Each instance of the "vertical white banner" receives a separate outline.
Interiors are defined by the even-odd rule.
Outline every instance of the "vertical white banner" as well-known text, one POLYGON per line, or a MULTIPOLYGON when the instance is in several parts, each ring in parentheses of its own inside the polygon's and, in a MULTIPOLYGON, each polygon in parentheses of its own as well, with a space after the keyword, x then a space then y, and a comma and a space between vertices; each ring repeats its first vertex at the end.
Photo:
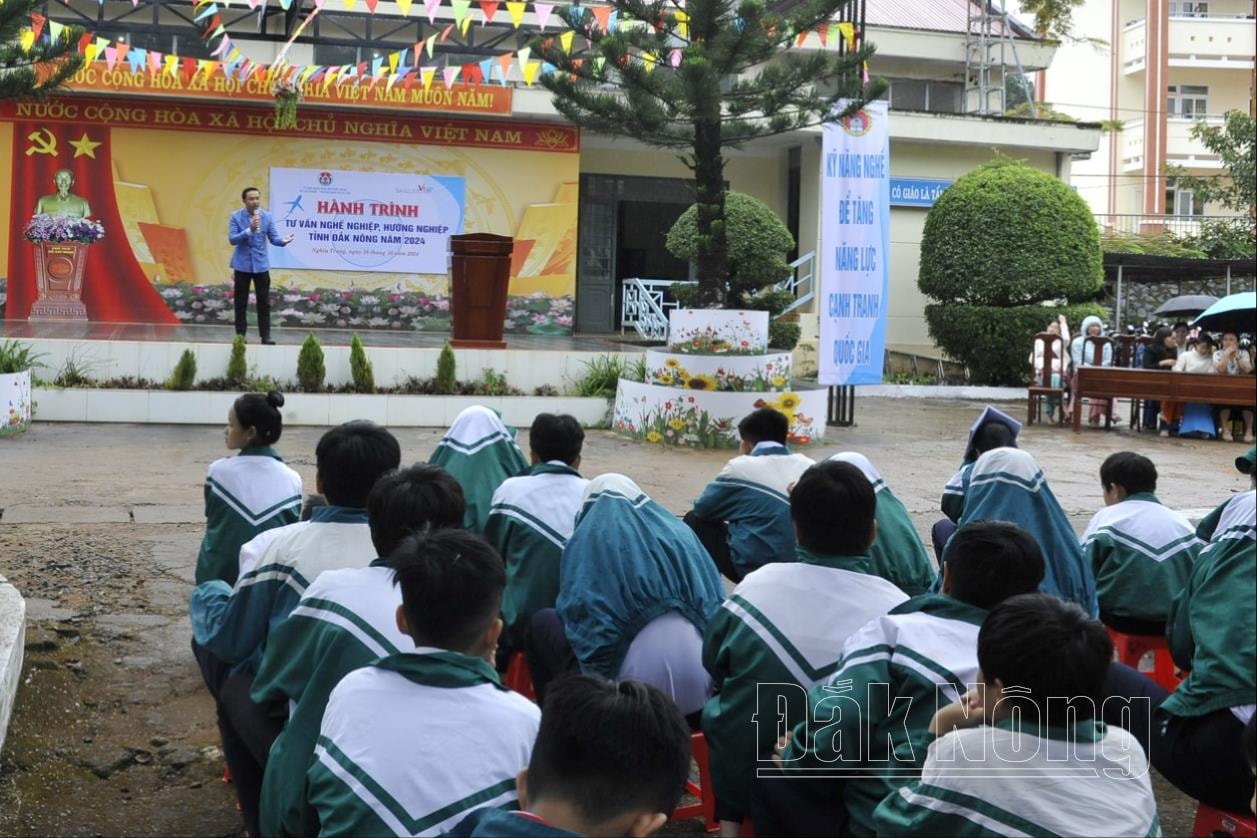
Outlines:
POLYGON ((819 321, 819 382, 830 385, 881 384, 884 360, 888 285, 890 182, 888 113, 886 101, 875 101, 844 120, 824 125, 821 167, 821 241, 818 259, 820 280, 819 321))

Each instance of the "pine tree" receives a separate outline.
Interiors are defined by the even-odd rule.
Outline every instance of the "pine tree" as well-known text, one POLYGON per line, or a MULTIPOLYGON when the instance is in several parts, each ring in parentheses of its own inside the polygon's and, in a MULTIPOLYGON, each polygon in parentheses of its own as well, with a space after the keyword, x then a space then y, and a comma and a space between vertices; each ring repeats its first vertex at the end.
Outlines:
POLYGON ((597 15, 577 5, 557 11, 590 45, 583 51, 565 49, 564 38, 537 39, 535 49, 557 69, 541 76, 541 83, 554 94, 554 107, 577 126, 599 133, 631 137, 649 145, 682 151, 681 159, 694 174, 699 234, 696 262, 699 306, 720 307, 726 300, 727 264, 723 147, 810 127, 853 112, 886 88, 883 80, 861 85, 861 69, 874 48, 866 43, 851 51, 841 25, 853 34, 851 24, 830 25, 857 0, 803 0, 797 3, 767 3, 759 0, 609 0, 618 23, 606 33, 597 15), (798 34, 824 28, 830 49, 793 50, 798 34), (843 114, 834 112, 841 98, 852 100, 843 114))
POLYGON ((38 37, 30 40, 34 27, 32 13, 38 14, 44 5, 43 0, 3 0, 0 4, 0 101, 31 97, 40 97, 65 83, 82 67, 84 61, 77 51, 77 43, 83 34, 82 28, 70 26, 60 33, 57 42, 53 43, 49 31, 48 21, 44 21, 38 37), (29 50, 23 46, 29 42, 29 50))

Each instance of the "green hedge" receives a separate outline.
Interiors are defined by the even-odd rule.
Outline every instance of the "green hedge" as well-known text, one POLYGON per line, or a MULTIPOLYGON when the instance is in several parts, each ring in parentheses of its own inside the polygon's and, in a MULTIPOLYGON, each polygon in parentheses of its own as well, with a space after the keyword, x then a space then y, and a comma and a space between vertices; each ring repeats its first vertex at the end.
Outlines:
MULTIPOLYGON (((766 204, 751 196, 730 191, 725 198, 726 231, 729 266, 729 308, 742 306, 741 296, 788 278, 792 272, 784 256, 794 247, 794 241, 786 226, 766 204)), ((666 237, 666 248, 677 258, 692 261, 697 257, 698 247, 697 207, 692 204, 674 224, 666 237)))
POLYGON ((961 177, 941 195, 925 219, 918 285, 924 294, 939 302, 987 306, 1020 306, 1051 300, 1086 301, 1100 292, 1103 274, 1099 232, 1089 207, 1068 185, 1053 176, 1002 156, 961 177))
POLYGON ((952 303, 927 305, 925 313, 931 337, 938 345, 944 347, 951 358, 968 366, 973 383, 1008 386, 1019 386, 1028 383, 1031 371, 1028 357, 1031 351, 1034 335, 1042 331, 1063 312, 1074 337, 1083 319, 1090 314, 1106 319, 1107 313, 1103 306, 1091 303, 1064 306, 1034 305, 1010 307, 974 306, 952 303))

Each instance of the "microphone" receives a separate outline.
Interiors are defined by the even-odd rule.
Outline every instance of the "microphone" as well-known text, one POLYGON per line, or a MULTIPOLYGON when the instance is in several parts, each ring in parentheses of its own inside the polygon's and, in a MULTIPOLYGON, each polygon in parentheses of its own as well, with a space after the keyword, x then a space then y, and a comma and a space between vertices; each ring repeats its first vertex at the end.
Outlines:
MULTIPOLYGON (((259 207, 253 207, 249 209, 251 221, 251 228, 254 222, 258 217, 259 207)), ((258 232, 255 229, 254 232, 258 232)))

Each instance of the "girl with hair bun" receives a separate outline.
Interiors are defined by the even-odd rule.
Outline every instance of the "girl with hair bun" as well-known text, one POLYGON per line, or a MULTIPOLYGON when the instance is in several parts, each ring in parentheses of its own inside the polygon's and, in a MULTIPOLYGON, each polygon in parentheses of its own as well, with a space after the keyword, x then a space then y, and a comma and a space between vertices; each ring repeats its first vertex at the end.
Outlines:
POLYGON ((240 454, 219 459, 210 465, 204 491, 207 525, 198 556, 195 576, 196 584, 220 578, 233 586, 239 573, 240 548, 262 532, 297 522, 301 511, 302 483, 300 476, 284 463, 272 446, 281 437, 283 394, 273 390, 267 393, 247 393, 237 398, 228 412, 224 436, 227 449, 240 454))

